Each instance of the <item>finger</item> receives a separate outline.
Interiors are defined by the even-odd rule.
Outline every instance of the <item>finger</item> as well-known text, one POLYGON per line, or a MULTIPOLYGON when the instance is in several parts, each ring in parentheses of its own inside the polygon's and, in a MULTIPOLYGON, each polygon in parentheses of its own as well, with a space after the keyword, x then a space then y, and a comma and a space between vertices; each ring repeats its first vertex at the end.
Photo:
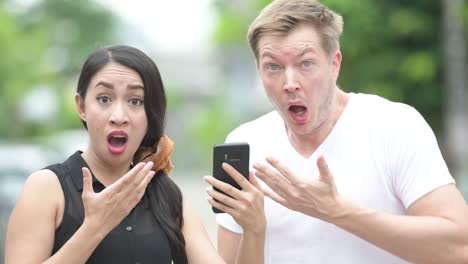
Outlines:
POLYGON ((266 175, 270 178, 272 179, 276 179, 280 181, 284 181, 285 182, 290 183, 290 181, 277 171, 274 167, 261 163, 255 163, 253 166, 253 167, 257 172, 261 172, 266 175))
POLYGON ((136 164, 141 166, 142 167, 134 168, 136 167, 133 168, 122 177, 126 179, 122 181, 122 185, 124 184, 123 188, 119 191, 125 196, 130 195, 136 191, 136 190, 139 186, 141 182, 151 169, 153 165, 152 161, 147 163, 142 163, 142 165, 138 164, 136 164))
POLYGON ((253 171, 249 171, 249 181, 252 185, 258 189, 258 190, 263 191, 261 186, 254 175, 253 171))
POLYGON ((84 167, 82 168, 83 178, 83 196, 91 194, 94 192, 92 185, 92 177, 91 173, 88 168, 84 167))
POLYGON ((130 183, 141 170, 145 167, 145 163, 141 162, 136 165, 129 171, 117 181, 107 187, 104 191, 109 192, 119 193, 123 191, 124 189, 128 188, 130 183))
POLYGON ((301 180, 299 177, 295 176, 295 175, 285 164, 281 162, 277 159, 273 157, 267 157, 266 159, 268 163, 272 165, 274 168, 278 170, 278 172, 292 183, 295 183, 301 180))
POLYGON ((333 176, 330 170, 329 169, 327 162, 326 162, 324 157, 322 155, 318 157, 317 162, 317 166, 319 170, 320 174, 320 180, 322 180, 324 182, 333 184, 334 182, 333 176))
POLYGON ((146 189, 151 180, 154 176, 155 175, 155 171, 150 171, 146 176, 142 182, 141 182, 139 187, 133 192, 128 196, 130 201, 131 205, 132 208, 136 206, 138 204, 145 193, 146 191, 146 189), (132 200, 133 198, 133 202, 132 200))
POLYGON ((136 190, 138 192, 145 192, 147 187, 151 180, 154 176, 157 173, 154 171, 149 171, 146 176, 140 184, 136 190))
POLYGON ((135 176, 134 181, 135 182, 134 186, 138 186, 133 189, 137 189, 140 184, 146 180, 153 167, 154 163, 150 161, 151 162, 146 163, 142 170, 135 176))
POLYGON ((236 200, 228 196, 216 191, 211 188, 206 188, 206 190, 207 194, 211 196, 213 198, 218 202, 223 204, 229 207, 233 208, 235 207, 237 203, 236 200))
POLYGON ((207 200, 210 205, 222 211, 231 215, 232 216, 234 216, 235 212, 233 209, 215 200, 211 197, 208 197, 207 200))
POLYGON ((138 197, 143 195, 144 192, 146 187, 145 183, 144 183, 151 171, 153 165, 152 161, 145 164, 145 165, 138 173, 138 174, 134 176, 123 190, 119 193, 119 198, 120 196, 123 201, 128 201, 132 206, 135 201, 135 205, 139 202, 139 198, 138 197))
POLYGON ((268 186, 274 191, 284 197, 288 197, 290 192, 289 189, 291 187, 291 183, 288 181, 283 177, 277 173, 272 172, 272 170, 268 171, 269 170, 265 169, 266 166, 262 164, 254 164, 254 168, 256 168, 255 176, 256 176, 260 179, 268 186))
POLYGON ((222 167, 239 185, 242 189, 247 189, 251 188, 251 186, 247 179, 233 167, 229 164, 225 162, 223 162, 222 167))
POLYGON ((289 208, 287 200, 282 197, 276 193, 271 190, 267 189, 263 189, 262 192, 263 190, 264 195, 268 197, 274 201, 288 208, 289 208))
POLYGON ((205 176, 204 178, 206 182, 222 191, 235 199, 241 199, 242 197, 242 192, 229 184, 219 180, 211 176, 205 176))

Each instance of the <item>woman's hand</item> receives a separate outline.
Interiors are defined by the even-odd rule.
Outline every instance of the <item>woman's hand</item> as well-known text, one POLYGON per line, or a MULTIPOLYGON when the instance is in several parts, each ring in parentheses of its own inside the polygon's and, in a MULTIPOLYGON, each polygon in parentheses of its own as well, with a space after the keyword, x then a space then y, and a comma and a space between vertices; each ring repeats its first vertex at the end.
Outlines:
POLYGON ((85 214, 84 225, 88 226, 103 236, 105 236, 121 222, 139 202, 144 194, 146 188, 155 173, 154 171, 150 171, 153 165, 152 161, 147 163, 139 163, 121 178, 107 187, 101 193, 95 193, 92 186, 92 177, 88 168, 83 167, 83 191, 82 196, 85 214))

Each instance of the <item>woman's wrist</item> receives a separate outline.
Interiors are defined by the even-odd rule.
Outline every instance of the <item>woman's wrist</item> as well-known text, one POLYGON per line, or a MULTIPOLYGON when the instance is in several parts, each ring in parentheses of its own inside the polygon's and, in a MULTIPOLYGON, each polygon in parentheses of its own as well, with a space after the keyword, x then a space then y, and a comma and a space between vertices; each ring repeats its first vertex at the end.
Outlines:
POLYGON ((80 229, 83 233, 87 234, 91 239, 95 239, 99 241, 102 241, 107 235, 110 231, 105 229, 102 224, 98 223, 95 223, 91 220, 87 220, 86 217, 80 229))

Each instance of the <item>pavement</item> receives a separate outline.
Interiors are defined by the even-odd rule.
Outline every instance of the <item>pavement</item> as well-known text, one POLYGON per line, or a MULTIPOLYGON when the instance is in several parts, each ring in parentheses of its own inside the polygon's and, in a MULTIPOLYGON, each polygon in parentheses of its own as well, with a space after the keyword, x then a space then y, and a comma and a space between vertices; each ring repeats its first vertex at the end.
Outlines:
POLYGON ((203 176, 207 174, 202 173, 186 172, 181 173, 177 172, 171 176, 183 193, 184 199, 198 216, 201 220, 215 248, 217 243, 216 236, 216 231, 217 227, 215 219, 215 215, 212 211, 211 206, 206 199, 207 199, 208 195, 205 190, 209 185, 203 180, 203 176))

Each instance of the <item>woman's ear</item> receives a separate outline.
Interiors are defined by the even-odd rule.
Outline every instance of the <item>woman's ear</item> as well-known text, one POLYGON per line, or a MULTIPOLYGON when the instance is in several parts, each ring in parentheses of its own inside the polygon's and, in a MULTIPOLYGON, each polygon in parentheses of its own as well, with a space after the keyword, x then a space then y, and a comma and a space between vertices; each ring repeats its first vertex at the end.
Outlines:
POLYGON ((77 93, 76 92, 75 97, 76 109, 79 116, 81 120, 86 122, 86 116, 85 109, 84 98, 83 98, 77 93))

